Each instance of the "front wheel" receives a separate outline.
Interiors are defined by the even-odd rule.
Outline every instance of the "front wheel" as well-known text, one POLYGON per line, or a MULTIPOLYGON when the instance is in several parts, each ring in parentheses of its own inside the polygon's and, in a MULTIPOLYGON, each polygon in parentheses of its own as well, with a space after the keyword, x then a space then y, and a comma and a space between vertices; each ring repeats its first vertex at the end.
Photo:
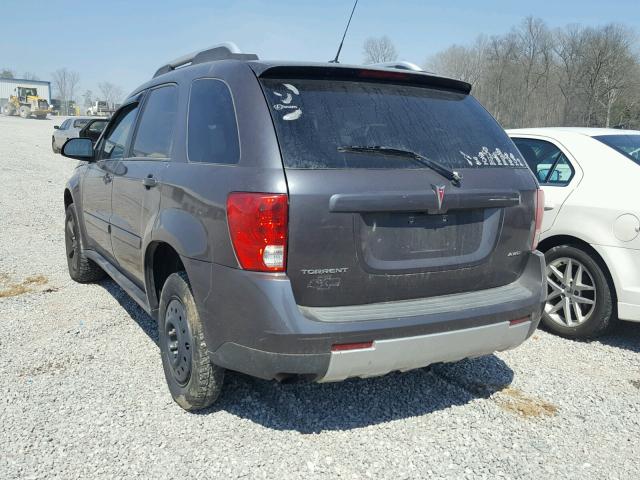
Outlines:
POLYGON ((186 272, 179 272, 169 275, 162 289, 159 308, 159 341, 165 378, 174 401, 187 411, 194 411, 210 406, 218 397, 222 388, 224 376, 224 369, 214 365, 210 362, 204 336, 204 329, 197 309, 186 272))
POLYGON ((560 245, 545 252, 547 285, 547 296, 542 321, 545 327, 557 334, 568 338, 581 339, 594 338, 603 334, 612 327, 616 319, 612 289, 604 269, 597 260, 584 250, 568 245, 560 245))
POLYGON ((19 110, 19 113, 20 117, 25 119, 29 117, 31 113, 30 109, 28 107, 22 106, 21 106, 19 110))
POLYGON ((105 274, 101 268, 86 256, 82 244, 79 226, 74 204, 70 204, 66 210, 65 221, 65 247, 69 272, 70 276, 74 281, 82 283, 93 282, 104 278, 105 274))

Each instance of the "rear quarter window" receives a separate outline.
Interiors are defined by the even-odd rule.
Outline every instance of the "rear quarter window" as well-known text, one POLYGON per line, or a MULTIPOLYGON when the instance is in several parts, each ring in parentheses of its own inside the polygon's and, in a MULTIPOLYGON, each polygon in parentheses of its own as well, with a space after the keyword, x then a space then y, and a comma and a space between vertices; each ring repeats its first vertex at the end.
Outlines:
POLYGON ((189 161, 193 162, 217 164, 237 164, 240 157, 240 151, 235 110, 231 94, 226 84, 220 80, 214 79, 197 79, 192 84, 189 102, 187 147, 189 161))
POLYGON ((280 79, 264 78, 261 82, 275 126, 285 167, 310 169, 337 168, 425 168, 411 159, 378 155, 366 155, 337 151, 340 146, 380 146, 412 151, 452 168, 526 168, 525 162, 502 128, 471 95, 417 86, 399 85, 385 83, 304 79, 280 79))

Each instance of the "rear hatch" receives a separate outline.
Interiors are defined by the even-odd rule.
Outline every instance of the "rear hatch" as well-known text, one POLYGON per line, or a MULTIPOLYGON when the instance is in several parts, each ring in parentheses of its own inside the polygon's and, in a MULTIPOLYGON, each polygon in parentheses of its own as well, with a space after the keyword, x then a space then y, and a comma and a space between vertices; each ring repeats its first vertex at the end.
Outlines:
POLYGON ((264 71, 259 78, 272 115, 284 165, 289 193, 289 225, 287 269, 297 303, 306 306, 341 306, 429 297, 501 286, 515 281, 524 268, 525 252, 530 249, 534 225, 536 183, 514 145, 501 128, 460 82, 447 83, 426 75, 353 69, 347 76, 344 69, 287 70, 282 68, 264 71), (438 165, 463 177, 459 184, 439 172, 438 165))

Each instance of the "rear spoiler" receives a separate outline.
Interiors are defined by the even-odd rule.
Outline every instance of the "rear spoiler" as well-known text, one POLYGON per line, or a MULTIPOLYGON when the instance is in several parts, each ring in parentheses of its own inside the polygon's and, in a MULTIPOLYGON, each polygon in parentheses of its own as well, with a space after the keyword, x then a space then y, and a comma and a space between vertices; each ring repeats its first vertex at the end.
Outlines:
POLYGON ((470 93, 472 87, 469 83, 462 81, 421 72, 383 68, 354 67, 321 65, 290 65, 270 66, 262 64, 253 64, 249 61, 249 64, 259 78, 285 78, 346 80, 372 81, 398 84, 419 85, 466 94, 470 93))

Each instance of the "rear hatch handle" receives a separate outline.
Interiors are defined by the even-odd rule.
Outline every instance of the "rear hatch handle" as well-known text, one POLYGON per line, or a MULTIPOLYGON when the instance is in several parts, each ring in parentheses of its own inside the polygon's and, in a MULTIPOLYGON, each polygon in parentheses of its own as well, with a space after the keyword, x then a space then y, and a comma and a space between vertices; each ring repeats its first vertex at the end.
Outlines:
POLYGON ((329 211, 334 212, 414 212, 443 213, 450 210, 495 208, 513 207, 520 204, 520 191, 508 190, 469 189, 461 191, 456 190, 448 192, 444 197, 440 207, 436 191, 396 191, 352 193, 338 193, 331 196, 329 202, 329 211))

